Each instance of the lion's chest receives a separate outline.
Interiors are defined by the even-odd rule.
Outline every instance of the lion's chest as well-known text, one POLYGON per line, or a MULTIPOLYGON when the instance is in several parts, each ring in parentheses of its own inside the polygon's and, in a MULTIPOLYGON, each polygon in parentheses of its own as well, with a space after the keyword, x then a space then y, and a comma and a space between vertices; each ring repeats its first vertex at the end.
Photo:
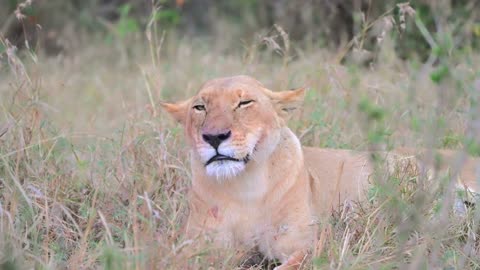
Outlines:
POLYGON ((219 210, 218 218, 221 216, 221 220, 219 220, 218 227, 229 235, 231 236, 234 245, 240 245, 244 247, 253 247, 261 243, 274 241, 287 230, 288 224, 273 222, 272 213, 260 206, 252 204, 246 204, 242 205, 231 205, 219 210))

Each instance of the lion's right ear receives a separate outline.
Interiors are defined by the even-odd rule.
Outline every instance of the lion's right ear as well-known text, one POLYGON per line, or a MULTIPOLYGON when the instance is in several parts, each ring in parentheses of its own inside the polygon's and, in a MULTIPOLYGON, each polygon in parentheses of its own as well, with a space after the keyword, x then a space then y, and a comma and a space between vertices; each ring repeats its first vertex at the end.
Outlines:
POLYGON ((265 88, 264 91, 270 98, 277 112, 281 117, 288 118, 292 113, 294 111, 300 108, 303 102, 306 92, 306 88, 302 87, 297 89, 285 91, 275 92, 271 91, 265 88))
POLYGON ((166 111, 178 122, 182 124, 185 124, 189 107, 190 100, 187 100, 182 102, 176 103, 172 103, 160 102, 161 107, 166 111))

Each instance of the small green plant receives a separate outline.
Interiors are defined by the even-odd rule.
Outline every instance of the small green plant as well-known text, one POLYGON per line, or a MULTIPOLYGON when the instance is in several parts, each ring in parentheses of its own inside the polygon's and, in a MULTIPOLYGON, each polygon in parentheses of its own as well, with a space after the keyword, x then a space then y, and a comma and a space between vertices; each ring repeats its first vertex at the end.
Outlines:
POLYGON ((163 27, 170 28, 176 26, 180 23, 181 19, 181 15, 177 9, 170 8, 162 9, 161 7, 161 9, 157 11, 154 15, 154 20, 158 22, 163 27))
POLYGON ((116 24, 115 25, 116 32, 117 32, 120 38, 124 38, 131 34, 140 32, 140 26, 138 22, 134 17, 130 16, 132 6, 128 3, 126 3, 119 7, 119 13, 120 17, 116 24))
POLYGON ((126 269, 125 260, 125 255, 121 253, 121 252, 118 248, 110 246, 107 246, 103 247, 103 254, 102 252, 101 260, 103 264, 103 269, 108 270, 115 270, 126 269))
POLYGON ((385 143, 387 138, 391 134, 385 126, 384 120, 385 122, 386 113, 385 109, 384 109, 379 106, 374 104, 367 98, 363 97, 358 105, 358 110, 366 116, 366 120, 365 122, 367 130, 367 138, 369 143, 376 144, 385 143))

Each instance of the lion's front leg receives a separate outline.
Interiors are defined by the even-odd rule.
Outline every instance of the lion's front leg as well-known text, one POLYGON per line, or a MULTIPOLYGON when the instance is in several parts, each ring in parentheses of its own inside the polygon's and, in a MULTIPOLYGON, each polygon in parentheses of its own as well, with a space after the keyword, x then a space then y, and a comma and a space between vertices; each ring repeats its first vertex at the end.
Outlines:
POLYGON ((274 268, 274 270, 295 270, 300 268, 303 264, 308 255, 308 251, 306 250, 298 250, 291 254, 288 258, 288 259, 279 266, 274 268))
POLYGON ((233 246, 233 234, 226 224, 222 213, 217 206, 210 207, 206 207, 203 205, 196 205, 191 208, 189 215, 185 224, 185 233, 188 239, 203 240, 208 243, 212 244, 216 247, 228 248, 233 246))
POLYGON ((305 219, 296 222, 284 223, 275 226, 273 230, 271 230, 265 234, 266 237, 259 244, 260 251, 266 255, 269 259, 278 259, 282 264, 275 269, 279 270, 292 269, 299 269, 304 263, 307 255, 313 246, 315 235, 315 227, 310 220, 305 219))

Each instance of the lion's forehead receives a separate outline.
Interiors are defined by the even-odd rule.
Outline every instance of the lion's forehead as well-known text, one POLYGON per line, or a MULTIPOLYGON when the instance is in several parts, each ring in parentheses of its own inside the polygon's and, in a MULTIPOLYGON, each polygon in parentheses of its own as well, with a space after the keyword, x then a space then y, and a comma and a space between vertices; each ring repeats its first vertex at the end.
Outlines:
POLYGON ((264 94, 262 90, 263 86, 259 82, 252 78, 247 76, 237 76, 233 77, 229 77, 217 79, 212 80, 205 83, 198 93, 197 97, 205 101, 236 102, 240 98, 247 96, 251 98, 255 97, 264 96, 264 94))
POLYGON ((215 87, 216 88, 223 88, 227 89, 234 88, 240 85, 247 86, 251 86, 262 87, 262 84, 260 82, 253 78, 245 75, 238 75, 240 76, 236 76, 219 78, 207 81, 204 85, 203 88, 215 87))
POLYGON ((240 89, 236 89, 220 88, 217 87, 213 88, 202 89, 198 95, 200 99, 210 105, 216 105, 221 107, 229 104, 234 103, 244 94, 244 90, 240 89))
POLYGON ((264 100, 268 97, 258 88, 246 85, 237 84, 237 85, 226 88, 227 87, 212 87, 204 88, 197 94, 197 98, 194 100, 200 100, 210 105, 216 104, 221 107, 226 106, 232 106, 237 104, 241 99, 245 99, 264 100))

